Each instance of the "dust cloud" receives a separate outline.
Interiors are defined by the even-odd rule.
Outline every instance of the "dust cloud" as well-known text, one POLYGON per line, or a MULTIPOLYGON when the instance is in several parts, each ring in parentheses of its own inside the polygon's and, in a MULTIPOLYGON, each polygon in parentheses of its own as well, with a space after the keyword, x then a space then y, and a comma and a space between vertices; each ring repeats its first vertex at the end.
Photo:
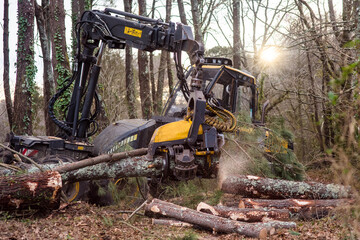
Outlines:
POLYGON ((225 180, 229 175, 240 174, 247 174, 247 167, 249 163, 250 160, 247 155, 242 149, 226 144, 222 149, 222 153, 219 162, 218 183, 220 187, 221 185, 223 180, 225 180))

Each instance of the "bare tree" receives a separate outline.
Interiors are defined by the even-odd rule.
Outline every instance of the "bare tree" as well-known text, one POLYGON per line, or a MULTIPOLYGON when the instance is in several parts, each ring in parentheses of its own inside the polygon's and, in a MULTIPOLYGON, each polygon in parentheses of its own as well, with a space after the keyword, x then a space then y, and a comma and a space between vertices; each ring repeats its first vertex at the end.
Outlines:
POLYGON ((55 135, 57 130, 56 126, 50 118, 48 111, 48 103, 55 91, 55 84, 52 65, 51 56, 51 31, 49 22, 50 20, 49 4, 50 4, 49 0, 42 0, 40 7, 35 1, 35 13, 39 35, 40 42, 41 46, 43 63, 43 105, 45 121, 46 135, 55 135))
POLYGON ((240 0, 233 0, 233 65, 234 67, 239 69, 241 64, 240 57, 241 46, 240 37, 240 0))
MULTIPOLYGON (((125 65, 126 85, 127 93, 126 98, 128 113, 129 118, 137 118, 136 104, 135 87, 135 86, 132 62, 133 60, 132 52, 132 48, 130 46, 126 46, 125 51, 125 65)), ((131 12, 132 0, 124 0, 124 8, 126 12, 131 12)))
POLYGON ((10 129, 12 129, 13 122, 12 109, 12 103, 10 91, 9 80, 9 4, 8 0, 4 0, 4 15, 3 36, 3 43, 4 63, 3 82, 5 99, 9 125, 10 129))
MULTIPOLYGON (((171 69, 171 63, 170 54, 168 51, 162 50, 161 53, 160 58, 160 62, 158 72, 158 78, 156 96, 156 102, 154 102, 154 110, 158 113, 160 113, 162 109, 163 95, 164 86, 165 72, 167 68, 169 84, 169 89, 172 89, 172 83, 173 79, 171 69)), ((171 13, 171 0, 167 0, 166 3, 166 14, 165 21, 168 22, 170 21, 171 13)))
MULTIPOLYGON (((138 61, 139 77, 140 93, 141 103, 142 113, 142 117, 148 119, 152 116, 152 106, 150 88, 149 70, 148 57, 146 52, 141 50, 138 50, 138 61)), ((139 15, 141 15, 146 16, 146 0, 138 0, 139 10, 139 15)))

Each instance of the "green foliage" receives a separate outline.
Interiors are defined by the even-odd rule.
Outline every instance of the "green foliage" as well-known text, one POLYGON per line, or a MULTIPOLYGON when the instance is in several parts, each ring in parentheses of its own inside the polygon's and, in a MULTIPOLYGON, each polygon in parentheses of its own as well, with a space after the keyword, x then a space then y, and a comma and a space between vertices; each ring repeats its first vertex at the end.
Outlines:
MULTIPOLYGON (((284 127, 284 119, 281 117, 276 117, 272 118, 268 128, 256 127, 251 124, 244 121, 245 117, 240 114, 237 118, 242 121, 238 122, 239 131, 235 136, 227 135, 227 139, 234 142, 228 152, 239 152, 240 149, 244 153, 242 158, 245 158, 245 164, 247 165, 245 173, 273 178, 281 178, 291 180, 302 180, 304 173, 304 166, 297 160, 296 156, 291 149, 288 149, 286 145, 291 142, 293 142, 293 135, 289 130, 284 127)), ((239 157, 235 157, 234 158, 239 159, 239 157)))
POLYGON ((216 46, 208 50, 206 50, 205 56, 212 57, 232 57, 233 53, 232 48, 230 47, 216 46))
MULTIPOLYGON (((57 63, 54 70, 58 73, 57 84, 57 90, 59 90, 63 88, 67 83, 68 79, 71 75, 70 71, 64 65, 65 62, 68 62, 68 60, 64 54, 63 48, 66 48, 66 46, 62 46, 62 37, 59 31, 56 31, 54 35, 55 53, 57 63)), ((71 88, 68 88, 61 96, 55 104, 54 109, 55 109, 55 113, 60 119, 64 114, 68 105, 69 105, 71 96, 71 88)))
POLYGON ((182 182, 172 182, 165 186, 164 187, 165 191, 161 196, 166 199, 171 198, 178 198, 180 202, 177 204, 191 208, 195 209, 199 202, 203 201, 211 205, 215 205, 219 202, 221 197, 223 193, 219 190, 214 190, 214 185, 217 184, 215 179, 195 179, 190 181, 182 182))
POLYGON ((28 19, 23 16, 18 15, 18 45, 17 52, 18 62, 22 62, 25 66, 25 72, 24 76, 19 76, 23 79, 21 87, 22 88, 22 92, 27 93, 30 97, 30 104, 28 105, 31 109, 26 109, 26 105, 24 112, 25 114, 23 118, 23 127, 22 132, 28 132, 32 121, 32 115, 30 114, 34 112, 35 103, 34 98, 38 93, 36 89, 35 78, 37 71, 36 63, 34 57, 34 39, 27 39, 27 32, 29 27, 31 23, 28 22, 28 19), (28 42, 29 48, 25 47, 28 42))

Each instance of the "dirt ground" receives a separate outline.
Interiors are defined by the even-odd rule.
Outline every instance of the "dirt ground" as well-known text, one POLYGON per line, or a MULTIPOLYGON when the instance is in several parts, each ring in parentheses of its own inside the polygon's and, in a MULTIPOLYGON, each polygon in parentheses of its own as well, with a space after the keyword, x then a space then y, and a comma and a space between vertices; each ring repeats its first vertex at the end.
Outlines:
MULTIPOLYGON (((21 216, 15 217, 5 214, 1 215, 0 230, 0 239, 18 240, 23 239, 98 239, 106 240, 119 239, 172 239, 176 240, 215 239, 227 240, 240 239, 252 239, 234 234, 218 234, 208 231, 199 229, 153 225, 151 223, 151 219, 140 215, 141 211, 127 222, 126 220, 134 209, 126 209, 126 207, 115 206, 99 207, 83 202, 76 202, 66 205, 62 205, 60 209, 55 211, 40 214, 36 213, 31 216, 21 216)), ((292 230, 281 230, 267 239, 355 239, 350 233, 348 227, 342 223, 341 219, 334 217, 330 217, 319 220, 315 220, 308 222, 297 222, 297 228, 292 230)))

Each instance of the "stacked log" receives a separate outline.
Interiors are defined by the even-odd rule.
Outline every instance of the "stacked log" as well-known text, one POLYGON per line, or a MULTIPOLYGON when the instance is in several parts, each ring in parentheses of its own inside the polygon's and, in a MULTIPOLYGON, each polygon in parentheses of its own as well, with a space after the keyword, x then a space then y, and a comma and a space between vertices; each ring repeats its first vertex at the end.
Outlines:
POLYGON ((234 207, 240 209, 268 209, 266 210, 284 209, 288 210, 292 219, 309 220, 307 219, 321 218, 329 215, 335 207, 351 204, 354 200, 348 199, 351 196, 350 189, 340 185, 330 184, 325 184, 313 182, 297 182, 264 178, 253 176, 243 176, 231 176, 222 183, 222 189, 225 193, 223 200, 221 204, 227 207, 234 207))

